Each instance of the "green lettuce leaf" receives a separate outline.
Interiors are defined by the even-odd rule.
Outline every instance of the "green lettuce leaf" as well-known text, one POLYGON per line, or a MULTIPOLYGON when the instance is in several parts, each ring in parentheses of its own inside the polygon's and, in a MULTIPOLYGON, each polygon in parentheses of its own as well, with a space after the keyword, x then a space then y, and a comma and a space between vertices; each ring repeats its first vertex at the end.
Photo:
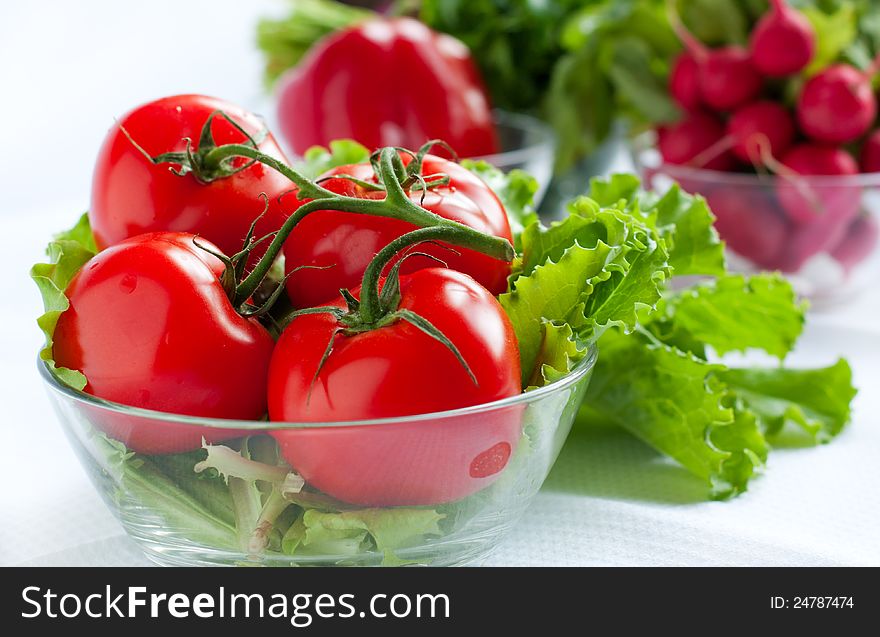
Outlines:
POLYGON ((636 326, 639 308, 653 308, 661 297, 661 286, 668 272, 665 243, 652 229, 635 216, 619 209, 601 209, 591 199, 581 198, 569 204, 567 218, 548 227, 533 222, 523 233, 522 242, 523 249, 518 272, 512 276, 511 289, 498 298, 514 325, 520 348, 524 387, 543 376, 539 355, 545 336, 545 322, 569 325, 578 341, 585 343, 596 339, 611 326, 618 326, 628 331, 636 326))
POLYGON ((627 236, 626 220, 608 212, 599 218, 600 208, 596 202, 584 196, 567 205, 568 214, 563 220, 552 222, 549 227, 537 222, 532 223, 523 231, 521 253, 514 278, 514 283, 517 276, 530 276, 536 267, 545 265, 548 261, 557 262, 569 248, 576 243, 583 247, 592 247, 597 245, 600 241, 609 246, 620 246, 624 244, 627 236))
POLYGON ((303 175, 310 179, 314 179, 332 168, 345 165, 362 163, 368 161, 370 154, 368 149, 354 140, 348 139, 332 140, 327 149, 321 146, 313 146, 305 151, 302 161, 296 166, 303 175))
MULTIPOLYGON (((661 340, 690 349, 686 343, 697 343, 700 348, 710 346, 721 357, 730 352, 743 352, 749 349, 759 349, 782 359, 791 351, 801 334, 805 320, 806 305, 798 301, 790 282, 775 274, 762 274, 749 277, 738 275, 727 275, 693 286, 667 296, 662 310, 656 313, 649 323, 650 330, 661 340)), ((703 351, 691 351, 700 356, 704 356, 703 351)))
POLYGON ((611 329, 599 341, 600 356, 579 417, 581 423, 620 426, 656 449, 674 459, 692 473, 707 481, 715 498, 729 497, 745 490, 750 478, 766 459, 767 446, 754 420, 748 413, 735 410, 725 385, 716 377, 724 366, 712 364, 668 346, 654 342, 638 334, 628 335, 611 329))
POLYGON ((193 472, 192 468, 200 452, 150 457, 137 454, 127 449, 125 445, 98 432, 91 432, 88 441, 92 453, 104 470, 118 486, 116 497, 134 500, 158 514, 170 528, 184 532, 188 540, 233 550, 239 548, 232 512, 232 500, 221 477, 201 476, 193 472))
POLYGON ((737 397, 741 399, 756 416, 767 435, 771 438, 779 434, 788 423, 799 426, 818 442, 825 443, 841 432, 851 417, 851 402, 857 392, 852 383, 852 372, 848 363, 841 359, 831 366, 817 369, 760 368, 736 368, 719 371, 717 375, 737 397))
POLYGON ((546 321, 570 325, 573 330, 577 331, 585 327, 584 306, 583 298, 592 293, 596 281, 611 275, 606 269, 611 259, 612 248, 601 242, 592 248, 585 248, 576 244, 567 249, 557 262, 549 261, 544 265, 536 267, 530 276, 519 276, 516 282, 516 288, 500 296, 499 300, 512 322, 519 346, 524 387, 528 386, 541 374, 535 370, 539 365, 539 355, 544 339, 546 321))
POLYGON ((426 536, 441 534, 438 524, 444 516, 433 509, 405 507, 385 509, 366 509, 354 511, 324 512, 313 509, 306 510, 301 517, 286 532, 282 541, 282 550, 288 554, 328 554, 353 555, 369 548, 368 543, 372 543, 378 551, 385 553, 387 559, 394 559, 393 552, 419 541, 426 536))
POLYGON ((532 377, 524 381, 524 385, 528 388, 536 388, 563 378, 583 359, 588 349, 579 343, 570 325, 566 323, 561 325, 545 320, 542 323, 542 338, 537 358, 532 370, 532 377))
POLYGON ((44 312, 36 321, 46 337, 45 344, 38 355, 59 380, 76 389, 81 390, 86 386, 87 380, 81 372, 56 366, 53 357, 53 337, 55 328, 60 315, 69 308, 69 302, 64 292, 70 281, 83 265, 95 255, 97 250, 91 231, 87 214, 85 212, 71 229, 58 235, 47 247, 48 263, 38 263, 31 268, 30 275, 40 291, 44 306, 44 312))
POLYGON ((666 240, 670 254, 669 261, 675 275, 719 275, 725 273, 724 247, 713 226, 714 218, 704 198, 687 194, 675 185, 662 196, 642 191, 638 177, 628 174, 615 174, 608 178, 593 178, 590 185, 590 197, 603 207, 621 205, 628 211, 646 218, 666 240))
POLYGON ((693 196, 682 191, 678 185, 673 185, 660 199, 653 195, 642 195, 639 201, 642 210, 654 215, 659 232, 665 237, 670 245, 670 263, 676 276, 691 275, 722 275, 725 271, 724 247, 714 227, 715 218, 702 196, 693 196))
POLYGON ((496 194, 506 210, 514 239, 514 246, 519 250, 521 246, 521 235, 524 229, 538 219, 534 203, 534 198, 538 188, 538 183, 530 174, 518 169, 505 173, 485 161, 476 161, 464 159, 462 165, 480 177, 496 194))

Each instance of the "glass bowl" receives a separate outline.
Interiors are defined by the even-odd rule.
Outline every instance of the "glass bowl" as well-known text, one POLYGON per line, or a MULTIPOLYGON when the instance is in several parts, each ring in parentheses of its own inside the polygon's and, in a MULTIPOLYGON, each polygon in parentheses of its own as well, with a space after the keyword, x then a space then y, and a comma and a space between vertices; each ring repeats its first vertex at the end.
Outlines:
POLYGON ((535 178, 538 184, 538 190, 535 195, 535 206, 540 205, 552 177, 556 145, 555 133, 550 126, 535 117, 496 110, 493 115, 501 149, 500 153, 473 158, 486 161, 505 172, 515 169, 521 169, 535 178))
POLYGON ((716 217, 716 228, 727 246, 732 268, 741 271, 779 270, 787 276, 799 294, 822 306, 838 302, 862 288, 878 270, 878 233, 880 218, 880 173, 845 176, 787 176, 722 172, 664 163, 653 145, 653 135, 643 135, 633 142, 633 158, 646 186, 661 193, 676 181, 686 191, 704 196, 716 217))
POLYGON ((38 366, 52 404, 73 449, 106 504, 150 559, 162 565, 240 565, 285 566, 312 565, 460 565, 482 561, 524 512, 543 483, 566 438, 590 380, 596 357, 595 347, 565 377, 542 388, 500 401, 445 412, 372 421, 320 423, 285 423, 207 419, 132 408, 93 397, 62 384, 41 361, 38 366), (302 477, 282 461, 273 435, 279 434, 286 451, 293 451, 302 477), (326 488, 321 492, 309 482, 313 474, 326 488))
MULTIPOLYGON (((553 175, 556 145, 556 134, 549 125, 530 115, 512 113, 496 109, 492 112, 502 152, 470 159, 485 160, 505 172, 515 169, 525 170, 536 179, 539 187, 535 195, 535 206, 540 204, 553 175)), ((279 131, 274 105, 263 99, 254 100, 256 112, 260 112, 269 130, 279 131)), ((277 141, 281 144, 288 158, 295 163, 300 156, 292 150, 282 136, 278 136, 277 141)))

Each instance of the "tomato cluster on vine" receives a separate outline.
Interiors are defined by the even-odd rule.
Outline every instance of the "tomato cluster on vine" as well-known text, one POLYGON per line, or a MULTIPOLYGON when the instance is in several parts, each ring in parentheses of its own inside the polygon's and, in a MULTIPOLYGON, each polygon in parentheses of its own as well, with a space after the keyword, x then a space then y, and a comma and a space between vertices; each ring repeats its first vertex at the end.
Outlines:
MULTIPOLYGON (((433 142, 416 151, 379 148, 367 163, 337 167, 313 182, 294 170, 257 117, 225 102, 195 94, 160 99, 130 111, 109 133, 97 160, 89 218, 100 250, 74 277, 66 291, 71 307, 61 315, 55 333, 55 363, 84 373, 87 393, 129 406, 189 416, 251 421, 267 418, 283 423, 351 422, 447 411, 511 397, 521 392, 519 353, 512 325, 494 295, 505 290, 513 254, 511 230, 502 203, 485 183, 455 162, 429 154, 433 142), (286 275, 280 280, 268 276, 282 256, 286 275)), ((341 500, 372 505, 454 500, 480 488, 503 468, 521 433, 518 416, 476 426, 451 428, 443 449, 423 443, 428 428, 400 427, 390 432, 368 427, 280 428, 273 431, 287 460, 310 483, 341 500), (479 476, 470 471, 475 458, 502 444, 506 450, 489 469, 484 461, 479 476), (370 485, 345 477, 375 475, 370 485), (401 460, 396 465, 385 457, 391 447, 401 460), (409 486, 401 487, 398 473, 406 472, 409 486)), ((139 417, 119 414, 104 429, 138 453, 175 453, 244 434, 236 428, 149 423, 139 417)))

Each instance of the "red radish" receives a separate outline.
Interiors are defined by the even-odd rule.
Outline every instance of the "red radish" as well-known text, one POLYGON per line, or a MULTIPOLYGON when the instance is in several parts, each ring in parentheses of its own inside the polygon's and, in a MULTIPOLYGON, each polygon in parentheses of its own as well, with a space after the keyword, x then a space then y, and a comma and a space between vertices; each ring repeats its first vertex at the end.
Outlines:
POLYGON ((796 270, 811 256, 828 250, 842 240, 848 226, 857 215, 861 205, 861 189, 858 184, 839 180, 829 180, 828 176, 846 177, 858 174, 859 168, 853 157, 840 148, 813 144, 799 144, 782 157, 782 166, 777 167, 776 193, 782 207, 790 218, 798 227, 797 234, 791 241, 789 270, 796 270))
POLYGON ((698 68, 700 94, 705 104, 718 111, 732 110, 756 98, 762 90, 763 78, 753 64, 748 50, 740 46, 728 46, 717 49, 710 49, 689 32, 678 15, 673 0, 666 0, 667 14, 674 31, 684 45, 688 54, 695 60, 698 68))
POLYGON ((703 97, 706 104, 717 110, 732 110, 756 98, 761 92, 763 80, 751 61, 750 54, 744 47, 729 46, 713 50, 705 50, 704 58, 700 64, 700 84, 703 97))
POLYGON ((782 174, 777 177, 777 195, 788 216, 795 222, 810 224, 823 217, 851 219, 860 206, 861 191, 856 185, 850 184, 827 183, 827 180, 811 180, 810 176, 846 176, 858 174, 859 168, 853 156, 838 147, 804 143, 794 147, 782 157, 782 174))
POLYGON ((732 168, 733 162, 730 153, 723 148, 716 152, 711 151, 724 141, 724 128, 721 122, 714 116, 702 111, 695 111, 686 115, 682 120, 670 126, 661 128, 658 132, 658 144, 662 157, 666 163, 681 165, 693 165, 697 167, 723 171, 732 168))
POLYGON ((690 111, 699 107, 702 100, 700 88, 700 76, 699 65, 693 56, 684 51, 675 59, 669 76, 669 90, 672 96, 679 105, 686 110, 690 111))
MULTIPOLYGON (((838 260, 846 271, 861 258, 858 254, 847 255, 853 262, 844 264, 842 257, 835 255, 839 248, 841 253, 850 251, 851 247, 857 248, 854 252, 858 253, 866 248, 856 246, 857 241, 850 244, 853 219, 841 221, 831 219, 827 220, 821 219, 815 222, 794 227, 790 236, 784 265, 781 269, 786 272, 796 272, 803 268, 807 261, 820 254, 826 254, 838 260)), ((871 237, 866 237, 869 243, 871 237)), ((868 243, 872 249, 873 244, 868 243)))
POLYGON ((743 188, 732 185, 717 188, 707 197, 711 210, 716 216, 715 226, 720 236, 731 250, 762 268, 771 269, 779 269, 782 264, 786 240, 790 230, 788 223, 782 215, 778 213, 770 193, 750 186, 743 188))
POLYGON ((870 134, 863 143, 860 156, 860 168, 862 173, 873 173, 880 172, 880 128, 870 134))
POLYGON ((750 47, 753 64, 759 72, 770 77, 782 77, 796 73, 804 69, 812 60, 816 47, 816 37, 812 26, 805 16, 791 7, 783 0, 771 0, 771 9, 757 22, 750 39, 750 47))
POLYGON ((859 217, 851 223, 842 241, 831 251, 831 255, 849 272, 857 265, 866 259, 876 248, 880 234, 880 228, 874 217, 867 215, 859 217))
POLYGON ((846 64, 837 64, 829 67, 809 80, 803 88, 797 102, 797 117, 800 127, 806 135, 820 142, 841 144, 853 141, 868 131, 877 116, 877 102, 871 83, 874 69, 864 72, 846 64))
POLYGON ((733 154, 742 161, 757 166, 763 166, 767 157, 780 157, 789 149, 795 137, 795 127, 791 116, 785 107, 776 102, 765 100, 752 103, 742 107, 733 113, 727 124, 727 134, 731 139, 733 154))

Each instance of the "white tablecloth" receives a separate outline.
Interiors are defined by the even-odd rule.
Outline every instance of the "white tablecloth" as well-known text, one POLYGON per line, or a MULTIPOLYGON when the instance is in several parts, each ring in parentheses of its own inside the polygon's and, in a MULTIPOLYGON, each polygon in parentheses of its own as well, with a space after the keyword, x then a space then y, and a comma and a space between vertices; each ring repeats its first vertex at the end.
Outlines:
MULTIPOLYGON (((190 91, 217 94, 241 103, 254 103, 259 92, 259 59, 252 47, 253 17, 273 9, 273 3, 199 2, 4 3, 0 9, 0 73, 0 118, 5 123, 0 158, 0 221, 3 239, 0 284, 0 485, 0 565, 147 565, 146 561, 100 501, 67 444, 45 398, 35 367, 35 354, 42 339, 34 323, 41 302, 26 273, 30 263, 36 262, 50 233, 70 224, 87 205, 90 171, 98 143, 113 117, 132 105, 163 94, 190 91), (204 55, 205 33, 224 33, 211 58, 204 55), (206 18, 210 28, 195 26, 206 18)), ((617 432, 574 432, 544 488, 525 517, 488 562, 497 565, 880 565, 880 428, 877 423, 880 412, 880 285, 846 307, 814 316, 794 360, 798 364, 826 364, 840 354, 851 358, 860 390, 854 423, 832 444, 819 448, 774 450, 765 476, 755 480, 749 492, 729 502, 707 502, 705 486, 631 437, 617 432)))

